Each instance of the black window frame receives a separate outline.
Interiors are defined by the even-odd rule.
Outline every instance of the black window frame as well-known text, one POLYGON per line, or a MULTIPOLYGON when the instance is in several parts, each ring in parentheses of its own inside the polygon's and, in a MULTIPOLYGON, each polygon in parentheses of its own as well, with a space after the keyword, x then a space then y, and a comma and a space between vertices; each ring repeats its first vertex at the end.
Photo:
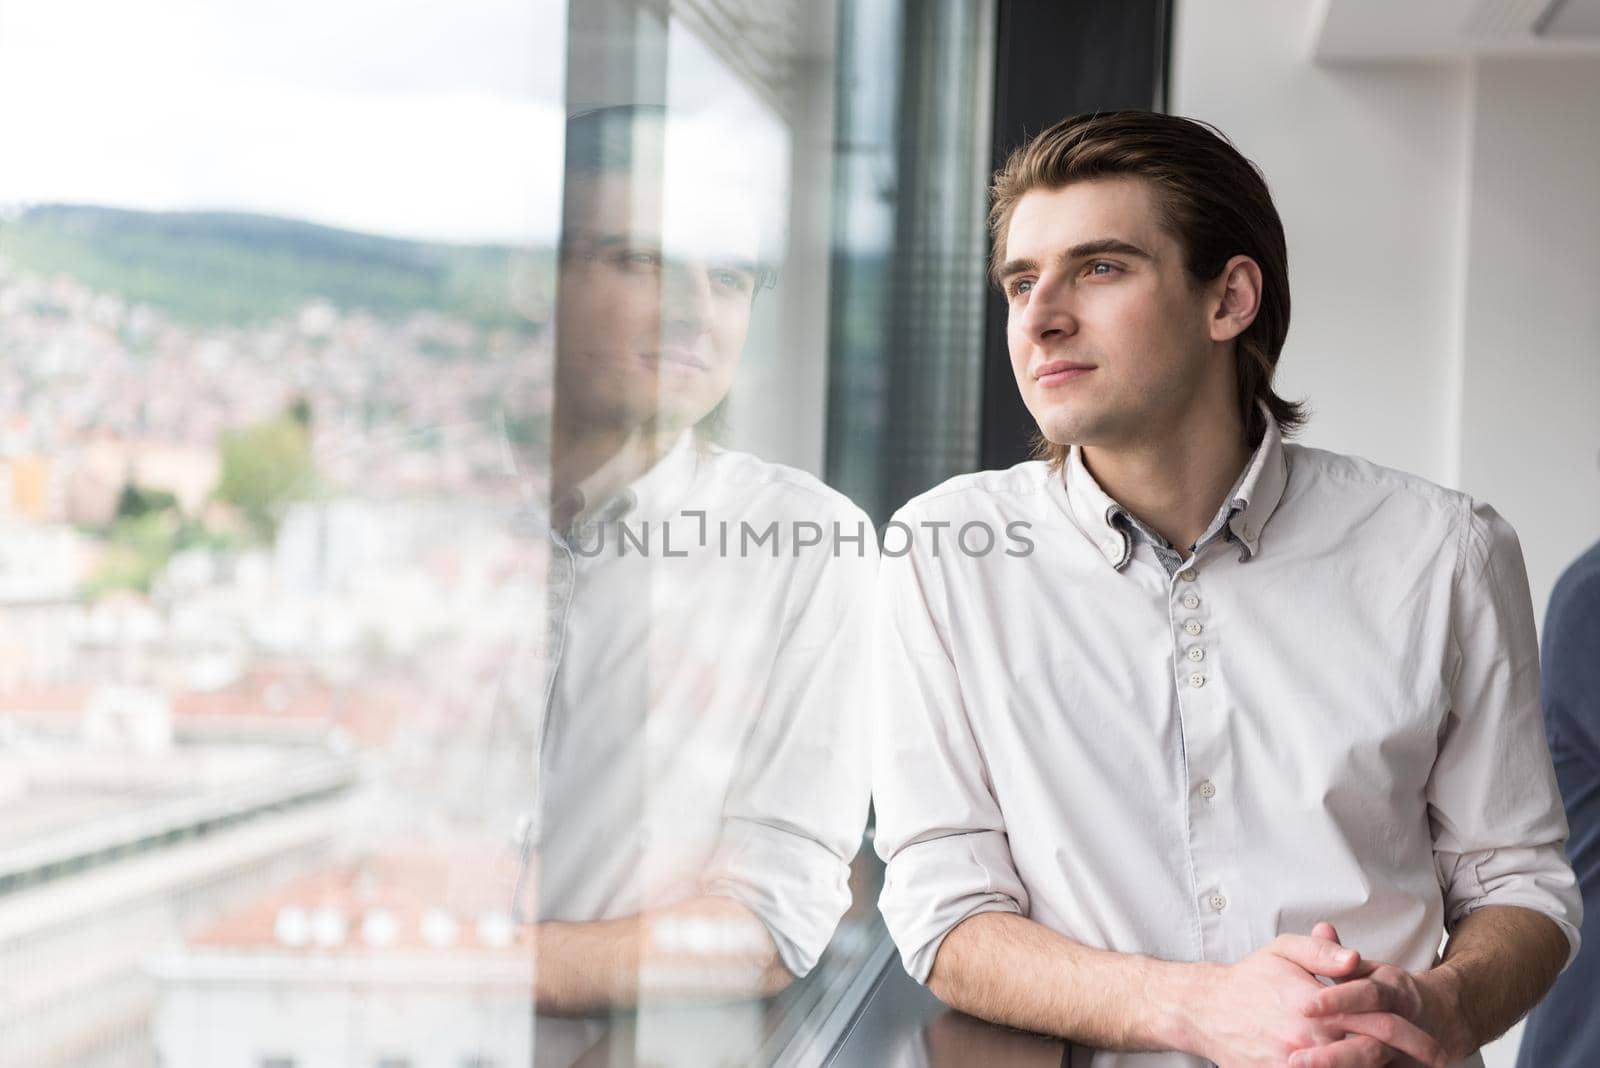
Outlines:
MULTIPOLYGON (((993 168, 998 171, 1011 151, 1058 120, 1082 112, 1128 109, 1167 110, 1173 0, 998 0, 993 125, 993 168)), ((1006 303, 991 286, 986 305, 980 419, 980 466, 985 469, 1006 468, 1031 457, 1036 425, 1023 404, 1011 370, 1006 335, 1006 303)))

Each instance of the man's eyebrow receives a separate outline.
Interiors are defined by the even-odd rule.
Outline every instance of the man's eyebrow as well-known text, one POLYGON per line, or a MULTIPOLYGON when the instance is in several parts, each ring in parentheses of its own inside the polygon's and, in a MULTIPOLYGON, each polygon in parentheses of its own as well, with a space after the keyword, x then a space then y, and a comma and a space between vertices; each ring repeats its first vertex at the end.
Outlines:
POLYGON ((1137 246, 1117 238, 1105 238, 1079 244, 1067 249, 1060 257, 1064 262, 1094 255, 1112 253, 1153 261, 1153 255, 1137 246))
POLYGON ((1036 260, 1025 258, 1021 258, 1008 261, 1000 265, 994 273, 994 277, 997 282, 1002 281, 1018 274, 1037 270, 1038 265, 1036 260))
MULTIPOLYGON (((661 245, 659 235, 619 232, 593 233, 583 235, 595 248, 602 249, 633 247, 656 249, 661 245)), ((711 269, 733 270, 761 277, 771 269, 767 264, 744 253, 732 253, 725 255, 704 255, 703 262, 711 269)))
POLYGON ((651 242, 640 242, 631 235, 617 232, 599 232, 575 228, 564 231, 560 238, 559 245, 563 252, 585 248, 591 252, 613 249, 635 245, 650 246, 651 242))
MULTIPOLYGON (((1055 257, 1060 262, 1068 262, 1089 256, 1104 254, 1116 254, 1153 261, 1155 256, 1138 246, 1117 238, 1102 238, 1072 246, 1055 257)), ((1020 258, 1004 262, 995 272, 995 280, 1000 283, 1016 274, 1038 271, 1038 261, 1031 258, 1020 258)))
POLYGON ((731 257, 723 259, 711 259, 711 269, 733 271, 747 274, 758 279, 762 278, 769 269, 765 264, 747 257, 731 257))
POLYGON ((659 235, 649 235, 620 232, 592 233, 589 239, 596 245, 608 247, 631 245, 651 246, 659 243, 659 235))

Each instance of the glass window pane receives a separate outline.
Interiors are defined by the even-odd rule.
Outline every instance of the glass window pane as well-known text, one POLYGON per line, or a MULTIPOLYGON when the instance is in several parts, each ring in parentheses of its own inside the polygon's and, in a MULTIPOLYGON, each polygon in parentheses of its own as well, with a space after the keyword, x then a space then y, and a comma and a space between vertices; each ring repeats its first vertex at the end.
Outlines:
POLYGON ((309 1067, 352 1064, 788 1063, 835 1038, 862 980, 888 958, 874 904, 882 872, 861 837, 868 821, 862 652, 880 521, 907 496, 974 462, 990 6, 869 0, 685 1, 472 0, 456 5, 175 3, 136 9, 99 0, 6 0, 0 27, 0 524, 0 1026, 7 1064, 309 1067))

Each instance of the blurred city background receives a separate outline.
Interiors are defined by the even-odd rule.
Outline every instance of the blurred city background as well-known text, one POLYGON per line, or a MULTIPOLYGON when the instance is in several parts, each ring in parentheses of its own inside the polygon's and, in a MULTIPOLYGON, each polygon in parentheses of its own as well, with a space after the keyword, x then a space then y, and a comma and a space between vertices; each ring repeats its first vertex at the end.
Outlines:
MULTIPOLYGON (((1522 536, 1539 617, 1557 574, 1600 530, 1600 4, 1586 0, 1194 0, 1044 4, 1007 0, 465 0, 455 3, 0 0, 0 1062, 19 1066, 500 1068, 528 1062, 528 955, 511 916, 519 814, 484 792, 496 761, 481 731, 542 579, 544 556, 506 525, 526 493, 507 464, 506 433, 537 442, 547 430, 565 115, 585 108, 642 101, 745 125, 785 224, 775 291, 758 301, 724 433, 729 444, 821 476, 881 522, 906 498, 955 473, 1021 460, 1026 436, 983 275, 985 184, 1000 154, 1054 117, 1095 108, 1149 106, 1213 121, 1264 169, 1288 228, 1295 311, 1279 387, 1315 412, 1303 440, 1406 469, 1493 502, 1522 536)), ((862 858, 858 901, 813 989, 752 1024, 776 1051, 835 1003, 881 939, 862 858)), ((1511 1064, 1515 1033, 1489 1051, 1490 1068, 1511 1064)))

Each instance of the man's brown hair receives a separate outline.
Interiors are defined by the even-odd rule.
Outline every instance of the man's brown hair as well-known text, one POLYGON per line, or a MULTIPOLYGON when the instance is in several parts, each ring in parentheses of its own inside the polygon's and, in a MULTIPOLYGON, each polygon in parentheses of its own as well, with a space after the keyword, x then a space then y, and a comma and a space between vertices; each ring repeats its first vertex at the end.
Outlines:
MULTIPOLYGON (((993 182, 989 224, 993 242, 990 277, 997 282, 1011 216, 1021 196, 1035 189, 1057 189, 1075 182, 1097 178, 1130 177, 1145 180, 1154 191, 1159 223, 1183 249, 1186 270, 1195 286, 1214 280, 1232 256, 1247 255, 1259 265, 1263 278, 1260 307, 1254 321, 1236 340, 1237 395, 1248 443, 1258 445, 1267 424, 1256 403, 1262 401, 1287 435, 1301 427, 1309 414, 1303 402, 1289 402, 1272 391, 1271 381, 1289 326, 1290 308, 1286 244, 1282 225, 1261 172, 1214 127, 1196 120, 1144 111, 1118 111, 1075 116, 1056 123, 1012 152, 993 182)), ((1068 448, 1039 438, 1038 454, 1058 464, 1065 459, 1068 448)))

